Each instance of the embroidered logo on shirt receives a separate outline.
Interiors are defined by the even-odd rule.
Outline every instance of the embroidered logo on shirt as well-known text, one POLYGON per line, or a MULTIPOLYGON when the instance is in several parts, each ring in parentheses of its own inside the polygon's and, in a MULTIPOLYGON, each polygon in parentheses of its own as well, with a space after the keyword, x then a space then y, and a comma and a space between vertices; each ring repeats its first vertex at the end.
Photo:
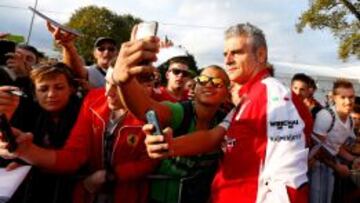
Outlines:
POLYGON ((128 145, 133 146, 135 146, 138 142, 138 136, 134 134, 129 134, 127 138, 127 141, 128 145))
POLYGON ((299 140, 301 139, 302 134, 290 134, 286 135, 280 135, 270 136, 269 139, 274 142, 286 141, 290 141, 299 140))
POLYGON ((270 125, 271 127, 275 127, 279 130, 283 129, 284 126, 286 126, 290 129, 292 129, 294 126, 299 124, 299 121, 297 120, 283 120, 281 121, 270 121, 270 125))

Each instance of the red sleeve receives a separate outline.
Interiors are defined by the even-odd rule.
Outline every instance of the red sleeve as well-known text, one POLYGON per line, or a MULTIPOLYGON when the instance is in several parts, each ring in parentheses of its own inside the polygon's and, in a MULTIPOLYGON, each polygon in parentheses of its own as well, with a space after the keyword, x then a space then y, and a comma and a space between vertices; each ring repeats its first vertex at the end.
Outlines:
POLYGON ((308 184, 305 184, 300 187, 301 188, 296 189, 290 188, 292 187, 287 187, 287 192, 291 203, 308 203, 309 201, 309 188, 308 184))
POLYGON ((296 94, 295 95, 292 91, 292 100, 295 105, 300 116, 304 122, 305 123, 305 127, 304 131, 306 138, 306 142, 307 146, 310 146, 311 142, 311 134, 313 130, 313 119, 309 110, 296 94))
POLYGON ((84 100, 79 114, 76 122, 70 133, 70 135, 64 147, 56 152, 56 160, 55 165, 50 170, 66 173, 72 173, 77 171, 87 160, 89 156, 88 152, 88 148, 90 145, 90 137, 92 133, 92 123, 90 113, 90 103, 94 100, 94 96, 98 96, 98 90, 96 90, 88 93, 88 94, 84 100))

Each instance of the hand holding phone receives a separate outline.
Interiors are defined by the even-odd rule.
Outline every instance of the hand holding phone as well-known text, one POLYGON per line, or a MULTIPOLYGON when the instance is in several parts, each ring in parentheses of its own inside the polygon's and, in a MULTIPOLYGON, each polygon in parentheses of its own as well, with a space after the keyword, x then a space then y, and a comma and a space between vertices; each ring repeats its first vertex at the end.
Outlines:
POLYGON ((17 148, 17 143, 15 137, 12 132, 11 127, 4 113, 0 113, 0 130, 3 136, 4 141, 8 143, 8 151, 10 152, 14 152, 17 148))
POLYGON ((146 118, 148 123, 154 125, 154 128, 153 135, 163 135, 162 130, 155 111, 151 109, 146 112, 146 118))
MULTIPOLYGON (((135 39, 140 40, 138 39, 143 39, 148 37, 155 36, 157 35, 158 25, 159 24, 155 21, 149 21, 147 22, 143 22, 139 24, 138 24, 135 35, 135 39)), ((142 62, 141 61, 140 65, 150 65, 151 63, 151 61, 148 61, 146 60, 142 62)))
POLYGON ((157 34, 158 26, 158 22, 154 21, 150 21, 148 22, 143 22, 139 24, 138 25, 136 32, 135 39, 141 39, 152 36, 156 36, 157 34))

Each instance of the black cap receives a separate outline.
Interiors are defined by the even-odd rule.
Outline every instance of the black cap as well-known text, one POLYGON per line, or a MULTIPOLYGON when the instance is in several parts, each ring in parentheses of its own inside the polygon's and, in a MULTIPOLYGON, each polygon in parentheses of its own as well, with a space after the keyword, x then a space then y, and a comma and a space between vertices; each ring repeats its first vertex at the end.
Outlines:
POLYGON ((109 37, 100 37, 98 38, 97 38, 94 44, 94 47, 99 47, 102 43, 107 42, 113 44, 115 47, 116 45, 116 41, 113 39, 109 37))

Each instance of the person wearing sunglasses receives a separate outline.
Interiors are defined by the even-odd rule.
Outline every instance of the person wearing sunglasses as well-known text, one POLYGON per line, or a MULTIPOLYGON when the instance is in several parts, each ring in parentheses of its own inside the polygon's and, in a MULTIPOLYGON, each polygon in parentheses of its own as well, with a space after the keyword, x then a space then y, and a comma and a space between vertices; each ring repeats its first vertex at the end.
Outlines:
POLYGON ((97 38, 94 44, 93 55, 95 62, 92 66, 85 66, 83 59, 81 57, 77 51, 75 44, 76 36, 67 31, 53 25, 49 22, 47 22, 47 27, 53 38, 57 44, 62 47, 63 57, 63 62, 70 67, 74 72, 77 78, 81 79, 88 83, 89 88, 94 88, 103 87, 105 84, 105 76, 108 68, 111 67, 117 54, 117 44, 115 40, 111 38, 107 37, 101 37, 97 38))
MULTIPOLYGON (((219 66, 213 65, 203 68, 199 76, 195 79, 196 83, 194 91, 195 95, 193 100, 182 102, 158 102, 146 95, 138 82, 133 76, 144 71, 149 68, 152 70, 149 66, 142 67, 133 62, 145 59, 148 61, 154 61, 155 53, 159 47, 157 43, 152 44, 148 47, 149 55, 138 54, 142 51, 138 40, 131 40, 124 45, 120 51, 114 71, 113 76, 114 83, 118 84, 121 90, 122 98, 130 111, 140 119, 145 120, 145 113, 150 109, 154 109, 160 122, 160 126, 166 127, 170 126, 173 130, 175 136, 199 130, 210 129, 219 123, 225 115, 220 108, 221 104, 225 101, 229 94, 228 90, 230 82, 225 70, 219 66), (135 72, 137 68, 143 69, 141 71, 135 72), (134 52, 129 52, 129 50, 134 50, 134 52)), ((197 156, 169 158, 162 161, 156 171, 155 175, 165 177, 164 179, 152 179, 150 191, 150 202, 155 203, 173 203, 177 202, 188 203, 204 203, 208 201, 210 196, 210 187, 212 178, 217 167, 219 157, 220 147, 210 152, 197 156)), ((187 68, 174 63, 169 69, 167 74, 174 78, 187 76, 187 68)))
MULTIPOLYGON (((249 23, 241 23, 229 27, 225 33, 224 60, 227 72, 232 82, 239 84, 240 89, 236 93, 241 97, 237 106, 220 125, 209 130, 201 130, 171 139, 171 129, 164 129, 165 136, 147 136, 146 141, 149 156, 155 158, 164 158, 176 156, 188 156, 205 153, 218 148, 221 144, 224 153, 212 184, 211 197, 211 202, 218 203, 236 202, 249 203, 257 202, 268 203, 278 202, 285 203, 297 203, 308 202, 309 192, 307 173, 308 149, 306 145, 312 131, 312 121, 311 114, 301 100, 280 82, 272 77, 267 67, 268 52, 265 37, 262 30, 249 23)), ((146 125, 143 129, 149 135, 153 134, 151 125, 146 125)), ((156 47, 156 43, 150 40, 146 47, 156 47)))
POLYGON ((185 56, 177 56, 168 60, 168 68, 165 75, 167 81, 166 86, 161 86, 155 90, 155 98, 159 101, 172 101, 170 102, 184 101, 188 99, 188 92, 185 87, 186 82, 192 79, 194 75, 190 70, 189 65, 189 59, 185 56))
POLYGON ((87 77, 91 87, 103 87, 105 83, 105 76, 108 68, 112 66, 112 64, 114 61, 117 54, 116 42, 114 39, 107 37, 100 37, 95 41, 93 55, 95 59, 96 63, 92 65, 88 67, 87 66, 88 77, 87 77))

